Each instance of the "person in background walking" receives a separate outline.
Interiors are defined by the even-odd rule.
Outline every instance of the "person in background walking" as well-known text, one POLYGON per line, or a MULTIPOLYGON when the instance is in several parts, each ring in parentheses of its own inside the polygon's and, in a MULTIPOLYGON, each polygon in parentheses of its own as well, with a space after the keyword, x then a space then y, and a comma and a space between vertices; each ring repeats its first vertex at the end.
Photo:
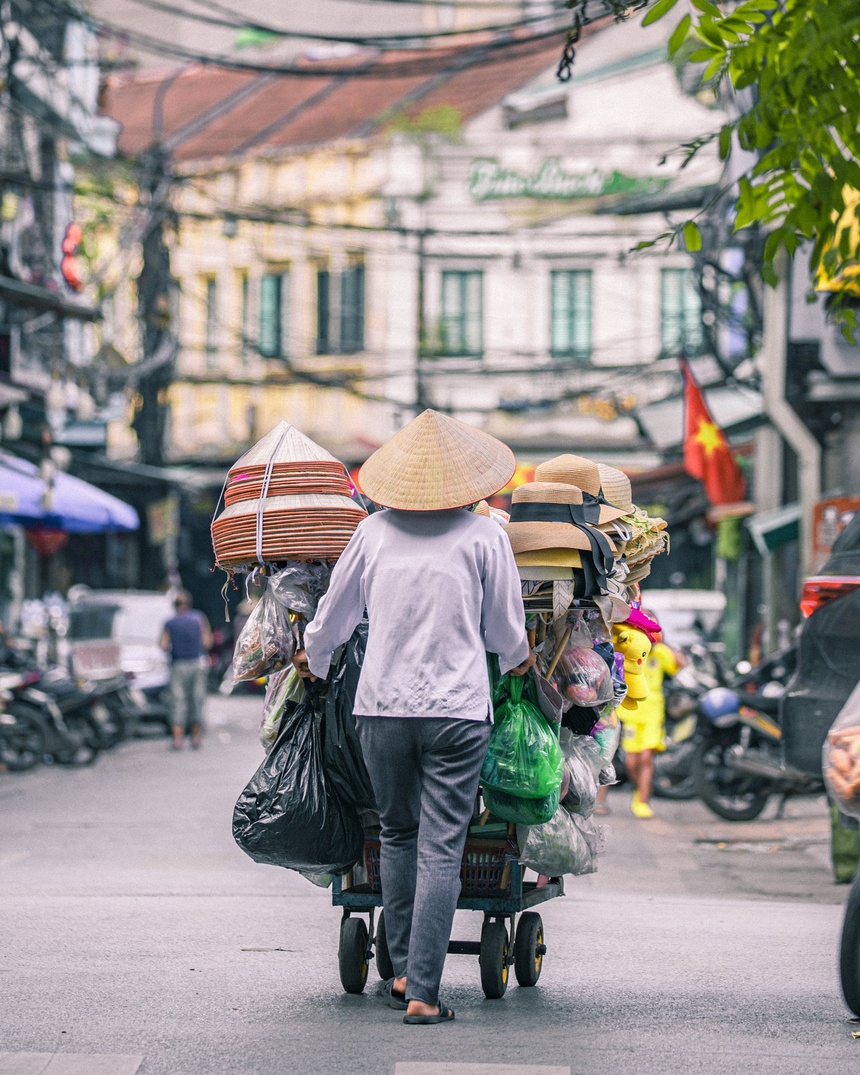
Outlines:
POLYGON ((653 754, 665 750, 665 700, 663 688, 664 677, 676 675, 683 661, 658 635, 646 660, 644 674, 648 691, 647 698, 640 701, 637 709, 632 711, 620 709, 619 714, 622 720, 622 733, 621 746, 627 771, 634 786, 630 810, 638 819, 649 819, 655 815, 650 805, 653 780, 653 754))
POLYGON ((293 660, 303 678, 326 678, 334 649, 349 639, 367 608, 368 640, 354 706, 358 730, 381 819, 381 872, 387 940, 395 976, 384 985, 390 1007, 406 1011, 405 1023, 442 1023, 455 1015, 439 998, 439 987, 460 888, 461 861, 489 736, 491 707, 486 651, 498 654, 501 671, 522 676, 534 663, 527 637, 519 577, 508 537, 493 520, 470 511, 471 506, 505 485, 515 471, 511 450, 494 438, 440 413, 428 409, 377 450, 360 470, 359 483, 365 495, 386 508, 362 520, 333 571, 329 587, 304 635, 305 648, 293 660))
POLYGON ((170 691, 171 696, 173 748, 177 750, 183 747, 186 735, 190 736, 192 748, 200 748, 202 739, 208 668, 207 654, 214 642, 207 618, 200 612, 193 609, 190 595, 184 590, 178 592, 174 600, 176 614, 165 624, 160 645, 171 657, 170 691))

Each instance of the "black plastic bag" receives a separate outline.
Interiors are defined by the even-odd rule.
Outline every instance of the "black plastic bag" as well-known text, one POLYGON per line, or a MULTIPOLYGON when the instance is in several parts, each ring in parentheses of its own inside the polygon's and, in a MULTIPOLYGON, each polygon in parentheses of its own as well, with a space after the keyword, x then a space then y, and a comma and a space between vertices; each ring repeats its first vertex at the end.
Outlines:
POLYGON ((357 627, 329 677, 326 700, 324 728, 324 761, 326 776, 341 801, 359 810, 375 810, 376 804, 363 756, 353 711, 356 691, 366 646, 368 625, 365 620, 357 627))
POLYGON ((233 813, 233 835, 238 845, 255 861, 304 872, 342 874, 348 871, 360 857, 363 849, 363 833, 355 806, 344 797, 341 774, 334 778, 328 773, 325 760, 326 684, 308 683, 304 702, 285 708, 277 741, 239 797, 233 813))

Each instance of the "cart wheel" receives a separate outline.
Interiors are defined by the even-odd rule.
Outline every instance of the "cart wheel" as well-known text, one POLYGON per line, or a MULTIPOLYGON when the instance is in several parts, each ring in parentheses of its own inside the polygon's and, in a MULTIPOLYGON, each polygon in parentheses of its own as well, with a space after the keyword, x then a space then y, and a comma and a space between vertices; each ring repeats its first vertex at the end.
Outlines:
POLYGON ((338 955, 340 979, 346 992, 359 995, 364 990, 368 974, 368 963, 367 954, 368 932, 367 927, 363 919, 349 917, 343 920, 341 925, 338 955))
POLYGON ((395 976, 387 942, 387 937, 385 929, 384 910, 379 917, 375 942, 377 971, 382 979, 387 981, 395 976))
POLYGON ((482 929, 479 960, 482 990, 488 999, 499 999, 506 993, 509 972, 508 961, 509 943, 505 922, 486 920, 482 929))
POLYGON ((542 920, 539 914, 532 912, 526 912, 521 915, 516 930, 514 950, 515 958, 515 974, 519 986, 534 986, 540 977, 545 950, 542 920))

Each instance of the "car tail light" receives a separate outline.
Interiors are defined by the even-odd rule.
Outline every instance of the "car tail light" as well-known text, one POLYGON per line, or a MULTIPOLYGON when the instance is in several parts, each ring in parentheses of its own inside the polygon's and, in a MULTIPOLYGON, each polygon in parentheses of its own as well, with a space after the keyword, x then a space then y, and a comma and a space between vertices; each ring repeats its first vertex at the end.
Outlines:
POLYGON ((818 576, 807 579, 803 584, 800 601, 800 609, 804 617, 808 617, 815 611, 834 600, 844 596, 860 586, 860 577, 854 576, 818 576))

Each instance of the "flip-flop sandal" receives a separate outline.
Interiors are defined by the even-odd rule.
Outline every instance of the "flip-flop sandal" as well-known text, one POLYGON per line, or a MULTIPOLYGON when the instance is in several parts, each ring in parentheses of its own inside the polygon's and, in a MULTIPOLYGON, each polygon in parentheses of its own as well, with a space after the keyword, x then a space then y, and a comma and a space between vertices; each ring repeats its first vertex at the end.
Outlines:
POLYGON ((404 993, 393 990, 394 977, 385 981, 383 988, 383 992, 387 1000, 389 1007, 396 1010, 407 1010, 408 1008, 404 993))
POLYGON ((448 1008, 440 1001, 439 1004, 440 1011, 436 1014, 430 1015, 405 1015, 402 1021, 407 1024, 417 1025, 424 1024, 435 1024, 455 1020, 455 1015, 454 1011, 448 1008))

